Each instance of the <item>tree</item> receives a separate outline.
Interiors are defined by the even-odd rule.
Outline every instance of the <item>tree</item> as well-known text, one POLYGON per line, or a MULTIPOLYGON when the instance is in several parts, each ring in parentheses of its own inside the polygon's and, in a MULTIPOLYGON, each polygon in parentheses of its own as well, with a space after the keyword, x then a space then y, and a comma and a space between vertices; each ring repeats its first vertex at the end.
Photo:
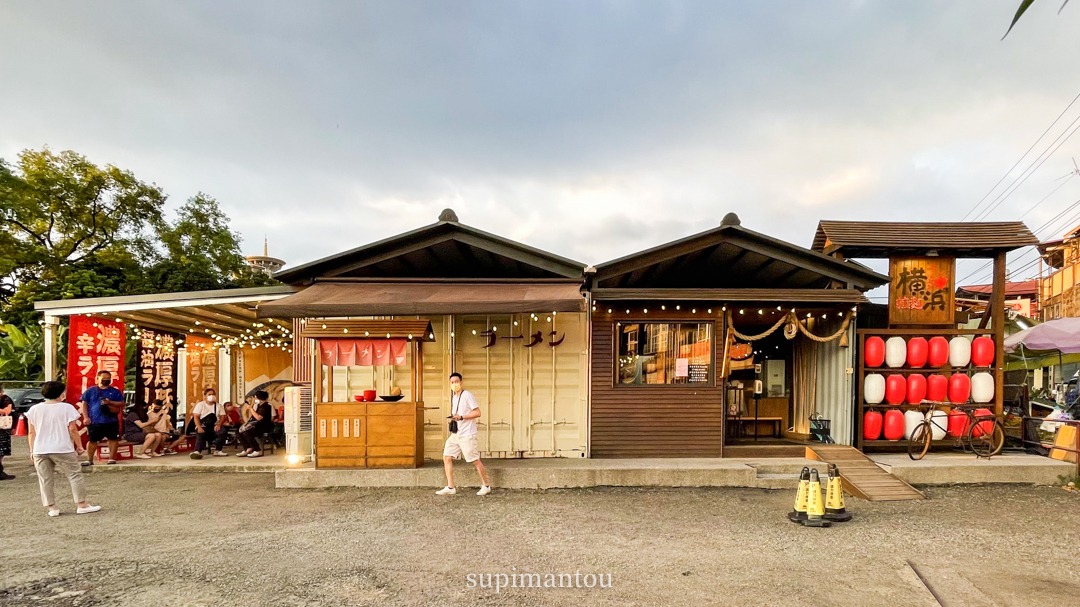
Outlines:
MULTIPOLYGON (((1003 40, 1016 24, 1020 18, 1034 2, 1034 0, 1022 0, 1007 31, 1003 37, 1003 40)), ((1064 0, 1062 5, 1057 12, 1060 13, 1068 3, 1069 0, 1064 0)))

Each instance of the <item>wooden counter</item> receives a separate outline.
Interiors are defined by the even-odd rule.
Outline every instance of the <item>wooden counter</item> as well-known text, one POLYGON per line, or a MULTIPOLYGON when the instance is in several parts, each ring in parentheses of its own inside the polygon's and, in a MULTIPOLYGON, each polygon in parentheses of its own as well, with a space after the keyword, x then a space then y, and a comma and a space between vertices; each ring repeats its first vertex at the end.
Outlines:
POLYGON ((315 444, 317 468, 419 468, 423 461, 423 402, 315 403, 315 444))

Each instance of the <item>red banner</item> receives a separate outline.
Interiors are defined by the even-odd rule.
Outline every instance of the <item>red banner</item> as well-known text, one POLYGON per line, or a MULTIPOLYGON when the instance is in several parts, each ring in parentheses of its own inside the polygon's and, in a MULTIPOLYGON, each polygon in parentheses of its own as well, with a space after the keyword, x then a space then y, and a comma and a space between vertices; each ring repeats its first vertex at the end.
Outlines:
POLYGON ((321 364, 331 366, 357 366, 390 365, 402 366, 407 364, 407 342, 403 339, 318 339, 321 364))
POLYGON ((66 378, 67 389, 66 400, 71 404, 77 403, 84 391, 95 383, 97 373, 102 370, 112 372, 112 385, 123 391, 125 386, 124 375, 124 359, 126 330, 123 323, 88 316, 74 315, 70 317, 70 325, 68 333, 68 368, 66 378))

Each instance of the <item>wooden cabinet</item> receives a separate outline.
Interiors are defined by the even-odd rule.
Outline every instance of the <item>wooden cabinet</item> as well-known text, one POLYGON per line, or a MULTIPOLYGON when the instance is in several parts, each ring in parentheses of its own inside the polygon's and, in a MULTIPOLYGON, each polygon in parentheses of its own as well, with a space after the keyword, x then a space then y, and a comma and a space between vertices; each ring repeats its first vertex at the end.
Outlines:
POLYGON ((316 464, 318 468, 413 468, 421 466, 423 459, 423 402, 370 403, 354 402, 350 403, 317 403, 315 407, 315 428, 316 464))

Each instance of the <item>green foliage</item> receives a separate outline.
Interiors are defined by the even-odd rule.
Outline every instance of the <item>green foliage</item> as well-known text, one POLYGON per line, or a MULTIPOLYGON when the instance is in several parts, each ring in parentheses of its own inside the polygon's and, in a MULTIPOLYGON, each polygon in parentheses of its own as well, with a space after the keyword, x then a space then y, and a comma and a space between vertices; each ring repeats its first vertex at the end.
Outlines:
MULTIPOLYGON (((43 357, 44 345, 42 328, 36 324, 23 328, 10 324, 0 325, 0 380, 24 380, 39 382, 44 380, 43 357)), ((62 370, 66 362, 66 353, 60 352, 58 356, 58 365, 62 370)), ((58 338, 62 339, 66 332, 66 328, 61 326, 58 330, 58 338)))
MULTIPOLYGON (((1034 0, 1022 0, 1010 24, 1008 29, 1002 39, 1004 39, 1013 28, 1022 16, 1034 2, 1034 0)), ((1064 0, 1062 5, 1057 12, 1060 13, 1068 3, 1069 0, 1064 0)))

